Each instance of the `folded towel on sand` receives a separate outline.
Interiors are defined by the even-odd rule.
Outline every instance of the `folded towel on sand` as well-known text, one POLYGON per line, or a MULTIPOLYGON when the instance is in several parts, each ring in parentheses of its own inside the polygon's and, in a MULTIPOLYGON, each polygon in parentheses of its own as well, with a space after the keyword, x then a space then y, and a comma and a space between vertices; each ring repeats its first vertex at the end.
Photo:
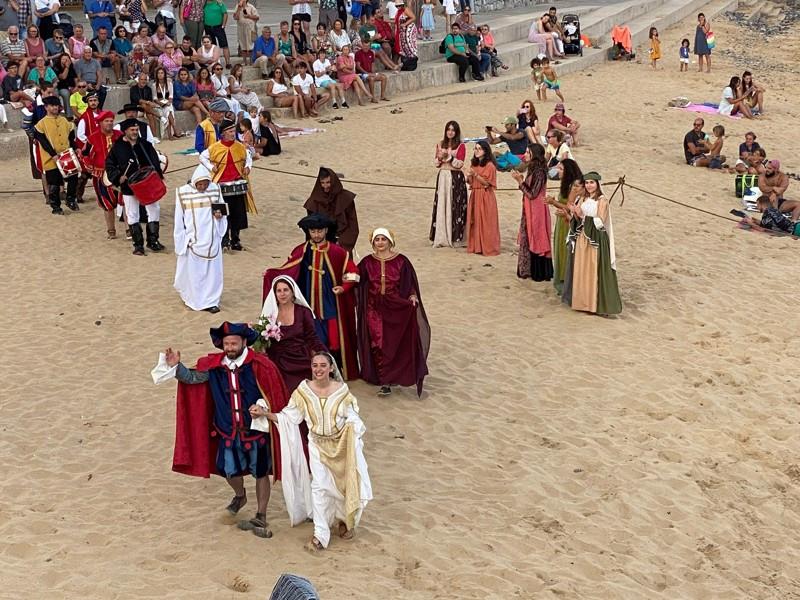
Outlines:
MULTIPOLYGON (((710 114, 715 114, 719 115, 718 110, 718 106, 710 103, 700 104, 691 103, 683 107, 675 107, 683 110, 697 113, 710 114)), ((724 115, 729 118, 736 119, 740 119, 742 115, 724 115)))

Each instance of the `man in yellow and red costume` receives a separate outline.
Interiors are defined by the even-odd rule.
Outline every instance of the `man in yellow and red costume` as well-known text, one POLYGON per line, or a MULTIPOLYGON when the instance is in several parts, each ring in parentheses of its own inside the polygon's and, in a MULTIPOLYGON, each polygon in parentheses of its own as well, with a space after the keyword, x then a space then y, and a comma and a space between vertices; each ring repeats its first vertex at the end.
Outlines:
POLYGON ((236 140, 236 122, 225 119, 220 126, 220 140, 213 143, 200 154, 199 160, 210 172, 214 183, 219 184, 224 199, 228 206, 228 231, 223 239, 223 246, 235 251, 243 250, 239 235, 241 230, 248 228, 247 212, 257 213, 249 185, 248 179, 252 164, 252 158, 245 145, 236 140), (238 183, 241 189, 229 187, 238 183))
POLYGON ((336 358, 345 379, 350 380, 360 377, 357 356, 355 314, 355 288, 359 279, 359 271, 349 252, 331 240, 335 239, 337 225, 326 216, 319 213, 313 213, 300 220, 297 225, 306 232, 306 241, 293 249, 286 263, 281 267, 268 270, 264 273, 262 303, 271 290, 274 279, 279 275, 288 275, 296 281, 303 295, 309 303, 314 315, 317 336, 336 358))

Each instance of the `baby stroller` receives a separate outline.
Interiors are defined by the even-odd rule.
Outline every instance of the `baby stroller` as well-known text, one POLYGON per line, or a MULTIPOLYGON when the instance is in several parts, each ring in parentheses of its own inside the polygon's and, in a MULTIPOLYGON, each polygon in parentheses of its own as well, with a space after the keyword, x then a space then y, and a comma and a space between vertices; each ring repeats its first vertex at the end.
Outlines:
MULTIPOLYGON (((65 41, 74 35, 74 23, 72 15, 68 13, 60 12, 59 11, 58 15, 60 23, 59 22, 58 28, 62 29, 64 36, 65 41)), ((108 33, 111 35, 112 31, 108 33)))
POLYGON ((564 54, 583 55, 583 47, 581 43, 581 32, 579 16, 575 14, 565 14, 562 19, 564 54))

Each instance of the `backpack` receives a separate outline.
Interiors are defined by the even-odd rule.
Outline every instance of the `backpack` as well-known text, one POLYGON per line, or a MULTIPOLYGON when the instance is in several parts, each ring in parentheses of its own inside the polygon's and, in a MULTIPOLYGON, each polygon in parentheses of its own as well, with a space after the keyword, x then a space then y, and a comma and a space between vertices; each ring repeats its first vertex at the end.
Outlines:
POLYGON ((750 187, 758 188, 758 174, 737 174, 735 178, 735 193, 737 198, 742 198, 750 187))
POLYGON ((445 54, 446 50, 446 45, 447 35, 441 42, 438 49, 439 54, 445 54))

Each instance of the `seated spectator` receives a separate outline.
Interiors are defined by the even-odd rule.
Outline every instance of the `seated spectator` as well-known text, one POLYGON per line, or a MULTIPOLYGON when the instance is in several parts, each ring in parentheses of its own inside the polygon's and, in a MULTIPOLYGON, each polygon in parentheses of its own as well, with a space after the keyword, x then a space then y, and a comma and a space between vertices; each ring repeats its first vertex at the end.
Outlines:
POLYGON ((181 56, 181 66, 189 71, 192 75, 197 68, 196 59, 196 51, 192 45, 192 40, 190 36, 186 35, 182 39, 180 45, 176 48, 176 52, 180 52, 181 56))
POLYGON ((120 65, 125 64, 126 68, 123 71, 123 79, 127 78, 128 83, 133 79, 133 68, 131 64, 131 60, 133 52, 133 45, 128 36, 127 30, 122 26, 118 26, 115 30, 115 35, 112 41, 112 48, 115 54, 120 57, 120 65))
POLYGON ((55 69, 58 65, 58 59, 65 54, 69 55, 69 50, 67 46, 63 30, 61 29, 55 29, 53 33, 53 38, 45 41, 46 58, 49 65, 55 69))
POLYGON ((27 74, 28 68, 27 50, 24 41, 19 38, 19 27, 11 25, 7 31, 7 39, 0 44, 0 52, 3 58, 3 63, 8 69, 8 64, 13 61, 18 65, 18 75, 24 79, 27 74))
POLYGON ((325 50, 327 59, 331 61, 335 61, 335 54, 332 43, 330 40, 326 24, 320 21, 317 26, 315 34, 311 36, 310 43, 313 54, 318 57, 320 50, 325 50))
POLYGON ((356 18, 352 18, 350 22, 350 26, 347 31, 348 36, 351 41, 351 51, 354 55, 361 47, 362 41, 359 32, 361 27, 361 23, 360 19, 356 18))
POLYGON ((64 107, 66 118, 73 119, 72 109, 70 103, 70 97, 76 89, 78 77, 72 65, 72 61, 69 54, 62 54, 59 59, 54 70, 57 76, 56 89, 64 107))
POLYGON ((294 46, 294 57, 310 64, 314 59, 307 37, 299 20, 293 20, 291 25, 290 34, 292 38, 294 46))
POLYGON ((69 101, 73 118, 74 120, 78 120, 88 108, 88 104, 85 99, 88 92, 88 84, 84 81, 78 80, 76 83, 75 90, 71 95, 69 101))
MULTIPOLYGON (((300 99, 299 105, 301 118, 307 115, 316 116, 320 116, 316 109, 317 104, 318 92, 314 82, 314 78, 307 72, 307 65, 302 61, 297 62, 297 72, 292 79, 292 84, 297 95, 300 99)), ((324 99, 329 99, 330 95, 324 92, 324 99)))
POLYGON ((756 173, 755 166, 758 162, 751 162, 751 158, 753 154, 760 146, 756 141, 757 137, 755 133, 751 131, 745 134, 745 141, 739 145, 739 157, 734 166, 737 173, 756 173))
POLYGON ((334 23, 333 27, 329 33, 329 41, 330 41, 335 54, 338 56, 341 52, 343 47, 352 45, 348 34, 344 29, 344 25, 342 19, 337 19, 334 23))
MULTIPOLYGON (((337 57, 336 62, 337 79, 341 87, 346 90, 352 86, 357 96, 358 102, 360 106, 364 106, 363 96, 367 95, 373 103, 375 100, 372 94, 368 92, 363 82, 356 72, 356 65, 354 56, 350 52, 350 45, 343 45, 341 54, 337 57)), ((327 100, 322 99, 321 105, 327 100)))
POLYGON ((181 51, 176 49, 174 43, 170 41, 165 44, 163 53, 158 56, 157 60, 160 67, 166 70, 168 77, 172 79, 177 75, 179 69, 182 68, 183 55, 181 51))
POLYGON ((318 52, 318 58, 312 65, 315 79, 315 83, 318 88, 325 89, 332 95, 332 106, 335 110, 339 108, 337 101, 337 93, 343 108, 348 108, 345 97, 343 88, 330 76, 335 73, 335 69, 328 57, 325 48, 320 48, 318 52))
POLYGON ((744 71, 741 80, 739 89, 736 94, 744 98, 744 103, 750 108, 752 113, 764 114, 764 101, 765 87, 754 83, 751 71, 744 71))
POLYGON ((753 118, 753 114, 745 101, 745 96, 736 96, 740 89, 740 79, 737 75, 730 79, 729 85, 723 90, 718 109, 719 114, 729 116, 733 116, 740 114, 748 118, 753 118))
POLYGON ((557 180, 561 178, 563 168, 561 164, 564 159, 574 159, 569 146, 565 143, 563 133, 555 128, 547 132, 547 144, 545 147, 545 159, 547 163, 548 173, 548 178, 552 180, 557 180))
POLYGON ((18 63, 14 61, 10 61, 7 65, 7 73, 2 82, 2 86, 3 98, 8 102, 20 102, 29 101, 30 97, 25 93, 23 80, 19 73, 19 67, 18 63))
POLYGON ((541 136, 538 123, 538 117, 532 100, 524 100, 518 114, 518 129, 526 134, 526 137, 530 143, 542 145, 541 136))
POLYGON ((237 137, 240 142, 244 144, 249 154, 254 160, 259 158, 260 154, 257 153, 255 145, 255 136, 253 129, 251 118, 242 118, 239 122, 237 129, 237 137))
POLYGON ((256 143, 256 148, 261 150, 261 156, 267 156, 276 155, 281 153, 281 149, 280 136, 295 131, 302 131, 302 128, 288 128, 280 127, 273 123, 270 111, 263 109, 259 114, 259 124, 258 135, 256 143))
POLYGON ((558 18, 556 7, 550 7, 547 14, 548 18, 544 23, 544 28, 553 38, 558 57, 564 57, 564 47, 563 43, 564 33, 558 18))
POLYGON ((498 75, 498 69, 507 70, 509 68, 500 58, 496 49, 493 35, 488 24, 484 24, 479 27, 478 30, 480 34, 480 46, 482 54, 488 54, 490 62, 492 76, 497 77, 498 75))
POLYGON ((774 207, 768 196, 763 195, 758 198, 756 202, 758 210, 761 214, 759 222, 749 216, 744 216, 744 221, 754 228, 758 230, 776 231, 791 234, 796 236, 800 236, 800 203, 796 202, 797 206, 792 213, 791 218, 785 216, 782 210, 774 207))
POLYGON ((710 145, 708 154, 709 162, 708 168, 712 169, 717 169, 728 168, 725 163, 726 157, 721 154, 724 144, 725 130, 722 125, 716 125, 712 130, 715 140, 710 145))
POLYGON ((100 26, 97 33, 97 37, 91 41, 90 46, 93 52, 93 57, 100 62, 101 66, 107 68, 112 68, 118 84, 125 84, 128 80, 128 57, 117 54, 113 47, 113 43, 109 36, 109 30, 102 26, 100 26))
POLYGON ((212 70, 211 80, 214 86, 216 96, 227 100, 228 104, 235 116, 234 120, 238 119, 238 115, 242 112, 239 101, 231 97, 229 79, 225 76, 223 67, 219 64, 214 64, 212 70))
POLYGON ((272 78, 267 81, 266 90, 267 95, 272 99, 274 106, 282 108, 292 107, 294 119, 299 118, 300 110, 300 98, 294 94, 293 89, 289 87, 291 83, 287 81, 283 67, 276 67, 273 72, 272 78))
MULTIPOLYGON (((206 66, 201 66, 198 71, 196 80, 194 82, 195 92, 204 107, 208 109, 209 103, 215 98, 215 90, 213 82, 211 80, 210 71, 206 66)), ((182 73, 179 71, 176 85, 182 81, 182 73)), ((191 110, 181 108, 178 110, 191 110)), ((192 111, 195 116, 197 115, 192 111)))
POLYGON ((45 59, 42 55, 35 58, 34 66, 28 74, 27 81, 38 86, 45 81, 53 83, 57 80, 57 76, 54 70, 46 65, 45 59))
POLYGON ((491 57, 481 51, 480 36, 477 25, 471 13, 471 7, 465 6, 462 12, 458 15, 454 21, 459 27, 471 54, 475 56, 480 62, 480 73, 483 74, 489 72, 491 65, 491 57))
POLYGON ((161 54, 165 52, 167 45, 171 44, 174 50, 175 42, 166 35, 166 28, 163 24, 156 27, 156 32, 151 37, 151 41, 150 52, 151 56, 157 57, 161 54))
POLYGON ((376 82, 380 84, 380 100, 387 101, 390 99, 386 96, 387 78, 385 74, 374 72, 374 62, 376 55, 374 51, 370 48, 370 44, 366 43, 355 53, 355 59, 357 71, 362 80, 366 82, 369 92, 372 96, 372 103, 379 102, 376 98, 375 87, 376 82))
POLYGON ((176 127, 174 115, 175 108, 173 104, 175 95, 173 83, 169 77, 164 67, 159 66, 155 69, 153 81, 152 85, 155 105, 154 110, 160 121, 161 125, 160 129, 162 137, 166 134, 170 140, 174 140, 184 136, 183 132, 178 131, 176 127))
POLYGON ((157 112, 158 105, 154 101, 153 91, 149 84, 149 76, 143 72, 138 74, 136 84, 130 88, 130 105, 136 106, 138 110, 144 113, 148 122, 150 131, 155 132, 157 120, 159 116, 157 112))
POLYGON ((196 60, 199 66, 206 66, 211 70, 212 66, 219 63, 222 54, 220 48, 212 43, 211 37, 207 35, 202 37, 201 46, 197 49, 196 60))
POLYGON ((359 29, 359 36, 362 41, 364 49, 369 48, 374 52, 375 56, 384 66, 387 70, 399 71, 403 65, 392 62, 392 48, 391 44, 385 41, 378 31, 376 24, 376 19, 374 15, 370 15, 367 19, 367 22, 359 29))
MULTIPOLYGON (((193 81, 190 72, 185 68, 181 68, 179 71, 173 87, 174 91, 173 102, 175 110, 189 111, 194 115, 197 126, 201 123, 209 113, 207 106, 197 92, 197 84, 193 81)), ((208 103, 213 97, 213 85, 210 80, 208 70, 204 67, 200 70, 205 72, 206 82, 204 86, 212 88, 206 92, 208 93, 208 103)))
POLYGON ((73 35, 67 40, 67 44, 72 61, 74 62, 82 58, 84 48, 90 44, 89 39, 84 36, 84 29, 82 24, 75 24, 73 27, 73 35))
POLYGON ((295 64, 297 61, 294 39, 289 32, 289 25, 287 21, 281 21, 280 26, 279 34, 276 39, 277 51, 276 57, 282 57, 284 64, 283 68, 288 77, 295 71, 295 64))
POLYGON ((560 56, 555 46, 555 41, 549 28, 550 28, 550 15, 546 13, 533 21, 530 27, 528 37, 528 42, 538 44, 540 53, 549 58, 560 56))
POLYGON ((27 28, 27 36, 24 42, 26 49, 26 56, 28 60, 30 64, 38 57, 46 58, 46 50, 44 41, 39 34, 39 27, 32 25, 27 28))
POLYGON ((572 119, 565 114, 565 107, 563 103, 556 103, 554 109, 554 114, 548 119, 548 130, 553 129, 559 130, 563 133, 564 139, 567 145, 577 147, 578 145, 577 135, 580 128, 580 124, 577 120, 572 119))
POLYGON ((236 99, 245 110, 249 110, 251 108, 255 108, 256 112, 262 110, 262 106, 257 94, 243 83, 243 69, 242 64, 237 64, 232 67, 230 75, 228 77, 229 90, 232 98, 236 99))
POLYGON ((237 36, 239 51, 239 55, 246 64, 251 55, 255 39, 258 35, 257 24, 260 16, 255 6, 246 0, 238 0, 233 17, 237 24, 237 36))
POLYGON ((137 34, 132 37, 131 42, 133 47, 131 61, 133 65, 133 73, 138 76, 142 72, 149 75, 152 61, 155 61, 152 50, 152 40, 149 33, 149 27, 143 24, 139 26, 137 34))
POLYGON ((285 62, 283 55, 278 55, 276 42, 271 33, 271 29, 268 25, 262 28, 262 34, 255 40, 251 57, 251 61, 253 66, 261 70, 262 79, 268 79, 271 73, 276 66, 282 66, 285 62))
POLYGON ((463 83, 467 81, 465 77, 467 70, 471 68, 472 78, 479 81, 484 79, 481 73, 481 68, 479 59, 470 51, 458 24, 454 23, 451 27, 451 33, 446 36, 444 41, 446 61, 457 65, 459 74, 459 81, 463 83))
POLYGON ((775 158, 766 162, 766 164, 761 163, 757 165, 756 169, 759 175, 758 180, 758 187, 763 195, 767 196, 774 207, 780 209, 784 212, 794 209, 794 201, 789 208, 784 208, 784 204, 790 201, 785 200, 784 195, 790 183, 788 175, 780 171, 781 162, 775 158))
MULTIPOLYGON (((382 11, 377 11, 372 19, 368 19, 368 24, 374 24, 377 32, 371 41, 374 43, 380 43, 383 50, 389 58, 394 58, 394 34, 392 26, 389 22, 385 20, 382 11)), ((391 19, 395 18, 389 14, 391 19)))
POLYGON ((102 85, 103 80, 101 63, 98 60, 93 58, 93 51, 91 46, 86 46, 83 51, 83 56, 80 60, 73 63, 74 68, 78 77, 89 85, 89 89, 97 92, 100 102, 100 107, 102 110, 108 90, 102 85))
POLYGON ((683 142, 683 146, 686 162, 689 165, 701 167, 707 167, 709 163, 707 155, 710 147, 706 139, 706 134, 702 131, 704 124, 704 120, 700 117, 696 117, 693 124, 693 129, 686 134, 683 142))
POLYGON ((494 127, 486 127, 487 141, 492 145, 504 143, 508 146, 508 152, 496 152, 495 155, 498 166, 501 170, 506 170, 510 168, 518 166, 522 161, 528 145, 526 134, 518 129, 518 118, 509 116, 503 120, 504 130, 500 130, 494 127))

